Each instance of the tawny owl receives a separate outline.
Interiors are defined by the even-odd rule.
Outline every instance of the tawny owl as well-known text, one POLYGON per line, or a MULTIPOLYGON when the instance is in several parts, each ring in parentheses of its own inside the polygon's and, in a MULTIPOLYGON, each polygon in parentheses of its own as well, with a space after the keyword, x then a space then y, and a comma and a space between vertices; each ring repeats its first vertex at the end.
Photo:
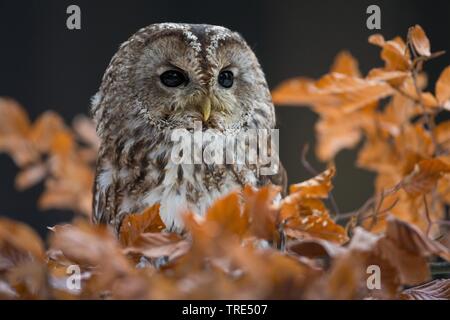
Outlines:
POLYGON ((138 212, 156 203, 160 203, 160 215, 168 229, 180 231, 183 227, 181 215, 187 209, 202 216, 211 203, 219 197, 246 184, 260 186, 269 183, 284 185, 286 178, 281 164, 272 175, 262 175, 258 164, 212 163, 204 161, 189 163, 171 161, 175 144, 172 135, 175 129, 184 129, 188 132, 193 132, 195 123, 201 122, 203 131, 213 129, 220 135, 247 129, 269 130, 275 127, 275 113, 269 90, 262 70, 253 52, 239 34, 223 27, 207 25, 161 23, 142 28, 122 45, 112 59, 104 75, 100 89, 92 100, 92 111, 101 143, 97 165, 94 193, 93 222, 111 224, 117 231, 122 220, 127 214, 138 212))

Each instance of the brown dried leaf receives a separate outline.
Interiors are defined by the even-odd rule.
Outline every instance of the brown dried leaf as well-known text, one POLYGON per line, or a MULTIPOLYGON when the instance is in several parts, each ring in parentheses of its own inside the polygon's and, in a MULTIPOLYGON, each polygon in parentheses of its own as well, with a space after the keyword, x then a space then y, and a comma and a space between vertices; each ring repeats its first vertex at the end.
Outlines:
POLYGON ((323 76, 316 84, 315 84, 320 94, 329 95, 334 98, 333 103, 330 103, 329 106, 339 107, 339 112, 349 114, 381 99, 391 95, 395 92, 386 82, 367 79, 363 79, 354 77, 350 77, 342 74, 334 73, 323 76))
POLYGON ((385 62, 385 69, 389 71, 397 70, 398 71, 408 71, 412 63, 408 53, 406 49, 406 45, 404 41, 399 37, 393 39, 385 42, 383 35, 377 34, 369 37, 369 43, 376 45, 382 48, 381 55, 382 60, 385 62))
POLYGON ((36 233, 36 232, 26 225, 6 218, 0 218, 0 258, 1 256, 0 269, 2 269, 7 261, 5 257, 6 251, 2 250, 12 250, 19 253, 19 254, 32 260, 43 261, 45 256, 44 246, 40 238, 36 233))
POLYGON ((267 185, 258 190, 248 186, 245 187, 243 192, 244 198, 244 211, 243 215, 248 219, 249 223, 250 232, 257 237, 269 240, 278 240, 277 222, 278 218, 278 209, 274 204, 275 199, 280 192, 280 188, 271 185, 267 185))
POLYGON ((125 217, 122 222, 120 227, 119 234, 119 238, 121 243, 126 246, 130 246, 134 245, 135 241, 139 238, 141 234, 146 233, 158 232, 164 229, 165 226, 160 217, 159 213, 160 205, 156 204, 137 214, 130 214, 125 217))
POLYGON ((307 257, 312 259, 317 258, 325 257, 329 258, 333 258, 343 254, 347 252, 347 249, 335 244, 335 243, 320 239, 305 239, 303 240, 297 240, 289 243, 288 248, 288 252, 298 254, 296 255, 307 257))
MULTIPOLYGON (((248 225, 248 220, 243 214, 241 209, 240 198, 238 192, 233 192, 228 195, 222 198, 215 201, 208 209, 205 217, 207 222, 211 222, 217 225, 217 229, 224 233, 236 235, 241 236, 247 231, 248 225)), ((261 212, 260 214, 262 215, 265 213, 261 212)))
POLYGON ((388 82, 391 86, 397 87, 401 85, 406 78, 411 76, 410 73, 404 71, 390 70, 383 69, 379 68, 375 68, 370 70, 368 76, 367 74, 367 79, 371 80, 380 81, 384 81, 388 82))
POLYGON ((444 108, 448 110, 450 110, 450 66, 447 66, 442 72, 436 83, 435 94, 436 92, 436 97, 440 105, 444 108))
POLYGON ((16 164, 20 167, 33 162, 39 159, 39 154, 36 152, 28 139, 31 129, 30 121, 25 111, 22 106, 12 99, 0 98, 0 152, 6 152, 12 157, 16 164))
POLYGON ((330 71, 331 72, 345 74, 345 75, 357 77, 361 77, 361 74, 359 69, 358 62, 351 54, 350 52, 346 51, 342 51, 336 56, 330 71))
POLYGON ((327 197, 332 188, 331 180, 335 173, 335 168, 333 164, 321 174, 302 183, 291 185, 290 190, 290 195, 283 199, 280 206, 280 219, 284 222, 284 226, 286 234, 291 237, 296 238, 314 237, 328 240, 339 243, 343 243, 348 240, 345 229, 341 226, 335 223, 329 216, 327 210, 320 199, 327 197))
POLYGON ((408 30, 409 36, 413 46, 417 53, 421 56, 429 57, 431 55, 430 46, 430 42, 425 32, 420 25, 415 25, 408 30))
POLYGON ((284 81, 272 91, 272 97, 274 104, 291 105, 323 105, 321 104, 332 105, 338 103, 338 99, 331 96, 322 94, 315 86, 315 81, 307 78, 300 77, 284 81))
POLYGON ((404 190, 414 197, 423 194, 430 192, 436 185, 439 179, 445 174, 450 173, 450 165, 449 165, 437 158, 433 159, 428 159, 420 161, 414 168, 414 169, 408 176, 404 178, 402 185, 404 190))
POLYGON ((190 248, 190 243, 187 241, 182 239, 178 234, 172 233, 158 232, 160 233, 143 233, 134 241, 133 245, 124 249, 124 253, 133 255, 144 256, 150 259, 155 259, 165 257, 168 263, 186 254, 190 248))
POLYGON ((34 123, 32 127, 32 131, 30 133, 29 139, 39 151, 44 152, 49 152, 54 142, 55 136, 59 133, 68 131, 62 118, 59 115, 52 111, 47 111, 40 116, 34 123))
MULTIPOLYGON (((437 242, 430 239, 426 236, 415 226, 406 222, 389 216, 386 232, 386 239, 390 240, 402 249, 413 254, 428 257, 433 255, 438 256, 450 262, 450 250, 437 242)), ((411 264, 410 267, 414 267, 411 264)))
POLYGON ((316 145, 316 154, 320 161, 328 162, 333 159, 340 150, 345 149, 350 149, 356 146, 361 139, 364 128, 368 129, 373 126, 374 109, 374 105, 368 105, 360 110, 347 114, 342 113, 340 114, 322 113, 322 116, 315 126, 317 139, 318 143, 316 145))
POLYGON ((405 300, 450 300, 450 279, 437 279, 422 285, 404 290, 400 295, 400 299, 405 300))
POLYGON ((336 169, 334 165, 332 165, 323 172, 316 176, 310 179, 303 182, 291 185, 289 189, 289 193, 301 193, 303 197, 308 198, 328 198, 329 193, 332 189, 332 179, 335 175, 336 169))
POLYGON ((131 272, 131 267, 125 257, 122 255, 120 246, 112 231, 105 226, 94 226, 80 219, 75 221, 73 225, 66 225, 55 228, 53 233, 50 238, 50 244, 52 249, 61 250, 65 257, 71 261, 83 266, 90 267, 98 266, 105 272, 111 272, 110 276, 131 272))
POLYGON ((45 253, 43 243, 37 234, 27 225, 5 218, 0 218, 0 277, 4 276, 14 292, 17 296, 23 299, 43 299, 48 298, 45 263, 45 253))
POLYGON ((22 137, 26 137, 29 133, 31 128, 30 121, 27 114, 21 105, 14 100, 5 98, 0 98, 0 136, 11 135, 17 135, 22 137))
POLYGON ((313 237, 330 241, 340 244, 342 244, 348 241, 348 236, 344 228, 333 221, 326 212, 313 212, 312 214, 294 217, 288 220, 285 225, 286 234, 293 238, 300 239, 313 237))
POLYGON ((47 166, 43 163, 39 163, 26 168, 20 172, 16 177, 15 182, 16 189, 21 191, 31 187, 38 183, 44 179, 48 173, 47 166))

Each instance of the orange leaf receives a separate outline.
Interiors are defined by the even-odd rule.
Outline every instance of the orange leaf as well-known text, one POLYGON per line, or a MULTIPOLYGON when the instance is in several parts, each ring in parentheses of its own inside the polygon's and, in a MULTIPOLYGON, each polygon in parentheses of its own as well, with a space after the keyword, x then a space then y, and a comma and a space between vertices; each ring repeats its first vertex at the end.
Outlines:
POLYGON ((450 279, 437 279, 419 286, 410 288, 403 291, 400 295, 400 299, 405 300, 450 300, 450 279))
POLYGON ((142 233, 131 247, 127 247, 124 251, 125 254, 136 255, 139 257, 144 256, 150 259, 155 259, 163 257, 167 257, 167 262, 170 262, 184 255, 190 249, 190 244, 187 240, 183 240, 179 234, 162 232, 154 233, 142 233))
POLYGON ((244 216, 248 218, 250 223, 250 231, 257 237, 270 240, 276 239, 277 235, 277 231, 276 227, 278 215, 278 208, 273 204, 276 196, 280 193, 280 189, 272 185, 267 185, 258 190, 256 190, 248 185, 244 189, 244 198, 245 202, 244 211, 244 216))
POLYGON ((371 69, 367 77, 367 79, 379 81, 386 81, 390 84, 394 86, 398 86, 402 84, 405 79, 410 75, 408 72, 402 71, 393 70, 389 71, 384 69, 378 68, 373 68, 375 69, 371 69))
POLYGON ((13 134, 18 135, 24 137, 28 134, 31 128, 30 123, 28 116, 22 106, 18 103, 12 99, 0 98, 0 136, 13 134))
POLYGON ((439 78, 436 83, 436 97, 440 105, 442 105, 445 109, 450 110, 450 66, 447 66, 442 72, 439 78))
POLYGON ((60 132, 56 132, 51 142, 50 149, 51 152, 56 155, 60 156, 65 157, 69 156, 72 151, 74 150, 75 144, 72 134, 68 131, 58 131, 60 132))
POLYGON ((430 42, 424 31, 420 25, 416 25, 412 27, 410 27, 409 32, 410 39, 416 51, 419 55, 428 57, 431 55, 430 48, 430 42))
POLYGON ((0 259, 6 252, 3 251, 6 245, 12 246, 12 247, 23 255, 34 259, 43 260, 45 257, 44 245, 39 236, 28 225, 5 218, 0 218, 0 259))
POLYGON ((331 68, 330 72, 340 73, 345 75, 357 77, 361 77, 361 74, 359 69, 358 62, 348 51, 341 51, 335 58, 334 62, 331 68))
POLYGON ((332 188, 332 179, 336 172, 335 166, 331 165, 328 169, 316 176, 310 179, 300 183, 291 185, 289 189, 290 193, 302 193, 302 196, 306 198, 327 198, 329 193, 332 188))
POLYGON ((160 217, 159 212, 160 204, 156 204, 137 214, 130 214, 126 215, 121 224, 119 232, 119 238, 121 243, 126 246, 132 246, 142 233, 153 232, 158 232, 164 229, 165 226, 160 217))
POLYGON ((348 236, 344 228, 333 221, 326 212, 313 211, 311 214, 304 216, 298 216, 288 220, 285 227, 287 235, 294 238, 306 238, 310 237, 322 239, 342 244, 348 241, 348 236))
MULTIPOLYGON (((99 299, 105 292, 109 292, 122 281, 129 280, 138 272, 132 263, 123 253, 120 244, 111 229, 104 225, 93 225, 80 219, 76 219, 73 224, 54 227, 53 232, 50 237, 50 245, 51 249, 60 251, 71 264, 77 264, 83 270, 94 270, 95 275, 83 281, 81 289, 84 294, 88 297, 99 299)), ((145 280, 141 277, 141 281, 145 280)))
POLYGON ((43 163, 39 163, 28 167, 21 171, 16 177, 15 181, 15 185, 18 190, 24 190, 28 188, 33 186, 43 180, 48 172, 47 166, 43 163))
POLYGON ((332 188, 331 180, 335 174, 335 168, 333 164, 326 170, 317 176, 299 184, 290 185, 290 195, 281 201, 280 217, 285 223, 285 229, 288 236, 296 238, 313 237, 324 239, 339 243, 343 243, 348 240, 345 229, 341 226, 337 224, 330 218, 326 208, 320 199, 327 197, 332 188))
POLYGON ((294 78, 283 82, 273 90, 272 95, 273 102, 276 104, 291 105, 306 105, 327 104, 338 103, 336 98, 325 95, 318 91, 314 84, 314 80, 309 79, 301 77, 299 78, 294 78))
POLYGON ((430 239, 425 235, 415 226, 404 221, 392 217, 388 217, 388 222, 386 232, 386 238, 390 240, 401 248, 401 249, 417 255, 428 257, 433 255, 438 256, 445 260, 450 261, 450 250, 438 242, 430 239))
POLYGON ((394 90, 386 82, 352 77, 337 73, 334 73, 323 76, 315 85, 321 94, 330 96, 330 101, 329 106, 338 106, 341 113, 350 113, 360 109, 380 99, 384 98, 393 94, 394 90))
POLYGON ((41 152, 46 152, 50 151, 55 135, 60 132, 67 130, 64 124, 63 120, 59 115, 52 111, 47 111, 40 116, 34 123, 29 138, 34 144, 41 152))
POLYGON ((221 232, 224 232, 241 236, 246 232, 248 223, 242 213, 240 202, 239 194, 237 192, 233 192, 228 195, 222 198, 215 201, 208 210, 206 214, 206 221, 216 223, 221 232))
POLYGON ((28 139, 31 129, 31 125, 28 116, 22 106, 15 101, 11 99, 0 98, 0 152, 6 152, 11 156, 17 165, 21 167, 27 164, 29 164, 39 159, 39 155, 33 147, 28 139))
POLYGON ((406 192, 407 192, 412 196, 416 196, 430 192, 436 185, 438 180, 445 174, 450 173, 450 166, 442 161, 436 158, 437 159, 422 160, 415 166, 413 171, 404 179, 402 185, 406 192))
POLYGON ((397 70, 398 71, 408 71, 412 63, 410 59, 409 55, 406 51, 406 45, 403 40, 399 36, 391 40, 387 41, 384 40, 383 36, 377 34, 369 37, 369 43, 376 45, 382 48, 381 57, 385 63, 385 69, 389 71, 397 70))

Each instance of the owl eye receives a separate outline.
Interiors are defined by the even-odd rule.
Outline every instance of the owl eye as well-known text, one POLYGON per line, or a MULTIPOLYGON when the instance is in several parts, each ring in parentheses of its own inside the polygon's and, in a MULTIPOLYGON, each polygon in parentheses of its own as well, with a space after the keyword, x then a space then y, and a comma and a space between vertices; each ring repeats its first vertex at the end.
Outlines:
POLYGON ((176 70, 169 70, 167 71, 166 71, 160 75, 160 79, 163 84, 168 87, 177 87, 188 82, 188 78, 181 72, 176 70))
POLYGON ((232 72, 230 71, 221 71, 218 77, 218 82, 222 87, 227 88, 231 88, 233 84, 234 78, 234 76, 232 72))

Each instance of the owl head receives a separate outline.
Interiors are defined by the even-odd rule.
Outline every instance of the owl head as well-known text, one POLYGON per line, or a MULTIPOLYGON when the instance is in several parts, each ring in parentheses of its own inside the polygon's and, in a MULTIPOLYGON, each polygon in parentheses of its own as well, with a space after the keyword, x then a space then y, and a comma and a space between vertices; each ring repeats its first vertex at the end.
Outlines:
POLYGON ((99 136, 104 140, 110 134, 116 135, 134 128, 158 128, 162 130, 170 128, 192 128, 195 121, 202 121, 204 128, 223 130, 230 128, 273 128, 275 120, 274 110, 267 84, 261 68, 253 52, 240 35, 224 27, 208 25, 162 23, 151 25, 140 30, 123 43, 111 61, 104 75, 100 89, 93 99, 92 109, 99 136))

